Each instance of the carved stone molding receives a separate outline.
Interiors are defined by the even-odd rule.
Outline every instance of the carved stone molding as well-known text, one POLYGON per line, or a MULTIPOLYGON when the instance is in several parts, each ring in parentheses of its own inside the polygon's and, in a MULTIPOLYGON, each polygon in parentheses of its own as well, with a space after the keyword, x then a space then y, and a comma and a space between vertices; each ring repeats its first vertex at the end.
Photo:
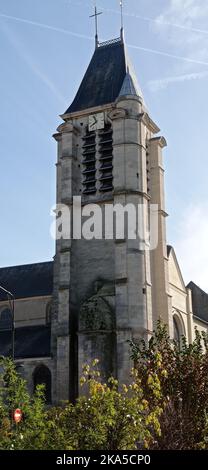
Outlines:
POLYGON ((161 131, 160 130, 159 128, 150 117, 148 113, 145 112, 145 113, 140 114, 139 119, 140 121, 144 123, 149 130, 154 134, 156 134, 161 131))
POLYGON ((80 310, 79 321, 79 331, 113 331, 115 328, 115 316, 108 302, 102 297, 98 295, 94 295, 84 303, 82 305, 80 310))
POLYGON ((125 109, 119 108, 121 109, 115 109, 108 114, 108 118, 109 117, 111 121, 118 119, 125 119, 126 115, 127 117, 127 111, 125 109))
POLYGON ((73 125, 71 122, 65 122, 58 126, 57 131, 62 134, 65 133, 77 133, 77 135, 80 131, 78 127, 73 125))
POLYGON ((155 142, 162 148, 166 147, 167 146, 167 142, 165 138, 162 136, 157 136, 159 137, 155 137, 151 139, 150 138, 150 142, 155 142))

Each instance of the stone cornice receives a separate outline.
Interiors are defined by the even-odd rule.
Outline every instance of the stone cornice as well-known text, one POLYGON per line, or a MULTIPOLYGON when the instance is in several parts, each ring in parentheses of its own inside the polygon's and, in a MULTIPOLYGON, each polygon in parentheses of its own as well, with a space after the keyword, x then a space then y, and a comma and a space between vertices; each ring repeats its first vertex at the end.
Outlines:
POLYGON ((136 146, 146 151, 146 147, 140 143, 138 142, 129 141, 125 140, 126 141, 116 143, 116 142, 113 143, 113 147, 115 148, 118 147, 122 147, 126 145, 131 145, 136 146))
POLYGON ((166 218, 167 217, 169 217, 169 214, 165 211, 163 209, 159 209, 158 212, 158 213, 166 218))
POLYGON ((74 118, 76 119, 82 117, 88 116, 88 115, 100 112, 105 112, 103 111, 111 110, 114 106, 114 104, 112 103, 108 103, 110 104, 94 107, 85 109, 85 110, 78 111, 73 113, 60 115, 60 116, 63 120, 67 122, 67 121, 72 119, 74 118))
POLYGON ((21 359, 15 359, 15 364, 27 363, 31 363, 39 361, 42 363, 43 362, 51 360, 50 361, 54 360, 52 355, 50 356, 42 356, 38 357, 40 356, 30 358, 26 357, 21 359))
MULTIPOLYGON (((32 296, 28 297, 18 298, 15 299, 15 303, 27 302, 27 301, 50 300, 52 297, 52 293, 48 295, 35 296, 31 297, 32 296)), ((7 305, 9 304, 4 300, 2 300, 0 301, 1 309, 4 304, 7 305)))
POLYGON ((143 102, 142 97, 134 95, 125 95, 123 96, 119 96, 116 101, 116 106, 119 102, 130 101, 135 101, 141 104, 142 106, 143 102))
POLYGON ((139 120, 146 125, 146 127, 154 134, 158 134, 156 133, 160 132, 160 129, 153 120, 152 120, 147 112, 146 112, 139 115, 139 120))
MULTIPOLYGON (((174 284, 169 280, 169 284, 172 289, 177 292, 179 291, 185 295, 186 297, 187 293, 186 291, 188 290, 185 288, 186 289, 182 289, 182 288, 177 286, 174 284)), ((174 306, 173 309, 177 310, 174 306)), ((183 312, 186 313, 188 312, 183 312)), ((168 260, 169 262, 169 259, 168 260)))
POLYGON ((151 166, 151 171, 152 173, 159 170, 160 172, 165 173, 165 171, 162 165, 160 164, 158 164, 154 166, 151 166))
POLYGON ((55 135, 54 133, 52 137, 58 142, 62 141, 61 140, 61 134, 59 133, 55 133, 55 135))
POLYGON ((163 148, 167 146, 167 142, 165 138, 163 136, 159 136, 157 137, 152 138, 151 137, 150 142, 157 142, 160 147, 163 148))
POLYGON ((152 198, 145 192, 143 192, 139 190, 125 189, 120 189, 116 190, 116 188, 113 192, 114 197, 115 196, 126 195, 137 195, 143 197, 147 200, 149 201, 152 198))
POLYGON ((70 121, 71 122, 62 123, 62 124, 58 126, 57 131, 61 134, 68 133, 72 133, 79 134, 80 132, 80 131, 79 127, 75 125, 70 121))

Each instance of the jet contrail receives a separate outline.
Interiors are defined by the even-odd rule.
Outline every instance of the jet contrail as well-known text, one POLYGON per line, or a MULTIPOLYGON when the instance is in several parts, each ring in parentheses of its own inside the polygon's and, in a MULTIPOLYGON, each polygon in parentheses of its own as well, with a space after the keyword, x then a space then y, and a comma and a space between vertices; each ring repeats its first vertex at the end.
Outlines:
MULTIPOLYGON (((132 13, 124 13, 124 16, 129 17, 140 19, 147 22, 150 22, 167 26, 169 26, 173 27, 192 32, 194 32, 202 34, 208 34, 208 30, 201 29, 183 25, 177 23, 173 23, 155 18, 147 17, 132 13)), ((119 14, 119 11, 118 11, 111 9, 102 9, 105 11, 110 13, 119 14)))
MULTIPOLYGON (((58 32, 64 34, 69 35, 83 39, 92 40, 94 41, 94 36, 89 36, 78 33, 64 29, 52 26, 46 24, 33 21, 13 16, 7 15, 0 13, 0 17, 7 19, 12 20, 23 23, 28 24, 56 32, 58 32)), ((185 62, 195 63, 195 64, 208 66, 208 62, 198 60, 186 57, 171 54, 166 52, 160 51, 154 49, 146 48, 140 46, 134 45, 130 45, 129 43, 128 47, 134 49, 140 50, 142 51, 151 53, 178 60, 187 61, 185 62)))
POLYGON ((132 45, 128 44, 128 47, 133 49, 137 49, 142 51, 164 56, 178 60, 187 61, 185 62, 195 63, 195 64, 208 66, 208 62, 198 60, 182 56, 174 55, 175 54, 170 54, 166 52, 160 51, 154 49, 146 48, 140 46, 132 45))
POLYGON ((19 22, 42 28, 53 31, 58 32, 65 34, 74 36, 80 38, 91 40, 94 40, 94 37, 92 37, 85 35, 60 28, 37 22, 22 18, 8 15, 0 13, 0 17, 7 19, 13 20, 19 22))
POLYGON ((153 92, 155 92, 159 90, 167 88, 169 85, 177 83, 183 83, 187 81, 194 80, 198 80, 203 79, 208 77, 208 71, 204 71, 206 72, 198 72, 187 74, 175 76, 168 77, 159 79, 151 80, 147 83, 149 89, 153 92))
MULTIPOLYGON (((202 34, 208 34, 208 30, 201 29, 199 28, 195 28, 191 26, 188 26, 176 23, 169 22, 158 18, 153 18, 136 14, 137 13, 130 13, 123 11, 123 15, 127 17, 130 17, 142 20, 146 22, 149 22, 177 28, 187 31, 194 32, 202 34)), ((69 3, 71 3, 75 6, 89 7, 92 4, 89 2, 85 2, 85 3, 78 0, 74 2, 73 0, 69 0, 69 3)), ((103 12, 111 13, 115 14, 120 15, 120 9, 117 10, 115 9, 106 8, 101 5, 97 6, 102 9, 103 12)))

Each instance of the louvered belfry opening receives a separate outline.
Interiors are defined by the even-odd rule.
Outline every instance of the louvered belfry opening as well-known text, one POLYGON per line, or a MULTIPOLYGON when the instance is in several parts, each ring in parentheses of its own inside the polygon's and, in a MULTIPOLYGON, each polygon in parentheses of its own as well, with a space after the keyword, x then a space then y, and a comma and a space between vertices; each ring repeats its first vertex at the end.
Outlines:
POLYGON ((99 160, 100 164, 99 171, 100 191, 102 192, 109 191, 113 190, 113 133, 111 124, 106 124, 104 129, 99 132, 99 160))
POLYGON ((96 192, 96 134, 94 131, 92 132, 87 131, 84 137, 83 138, 83 145, 82 160, 83 168, 84 168, 82 172, 83 176, 83 193, 86 194, 92 194, 96 192))
POLYGON ((82 163, 83 171, 82 169, 83 181, 82 179, 83 194, 93 194, 98 191, 103 192, 113 191, 113 131, 110 123, 106 123, 104 129, 97 131, 93 131, 91 132, 87 129, 83 138, 82 155, 82 163))

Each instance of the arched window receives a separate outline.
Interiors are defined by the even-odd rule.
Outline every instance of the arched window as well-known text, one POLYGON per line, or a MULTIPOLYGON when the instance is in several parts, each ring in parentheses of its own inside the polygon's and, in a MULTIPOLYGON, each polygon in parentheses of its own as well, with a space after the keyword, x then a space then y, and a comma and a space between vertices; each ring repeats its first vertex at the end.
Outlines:
POLYGON ((179 318, 175 315, 173 317, 173 338, 177 343, 180 347, 181 343, 181 338, 183 334, 183 329, 182 324, 179 318))
POLYGON ((52 308, 51 302, 49 302, 46 307, 46 325, 50 325, 51 324, 52 308))
POLYGON ((173 318, 174 334, 174 340, 178 342, 179 344, 180 340, 180 334, 178 324, 175 318, 173 318))
POLYGON ((34 393, 35 391, 37 386, 40 385, 44 385, 45 387, 45 399, 47 404, 50 404, 51 402, 51 373, 49 369, 49 368, 44 365, 41 365, 36 368, 33 375, 34 393))
POLYGON ((5 309, 1 311, 0 316, 0 330, 11 330, 12 328, 12 316, 11 312, 9 308, 5 308, 5 309))

